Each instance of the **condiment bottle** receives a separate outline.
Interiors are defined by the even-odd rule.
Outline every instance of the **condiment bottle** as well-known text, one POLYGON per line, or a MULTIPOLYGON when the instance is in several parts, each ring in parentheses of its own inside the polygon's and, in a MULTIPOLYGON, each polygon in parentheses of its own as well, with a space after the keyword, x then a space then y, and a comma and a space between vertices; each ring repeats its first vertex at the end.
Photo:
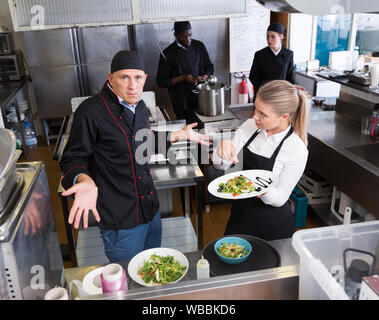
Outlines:
POLYGON ((209 264, 207 260, 202 256, 201 259, 198 260, 197 265, 197 279, 202 279, 209 278, 210 275, 209 270, 209 264))

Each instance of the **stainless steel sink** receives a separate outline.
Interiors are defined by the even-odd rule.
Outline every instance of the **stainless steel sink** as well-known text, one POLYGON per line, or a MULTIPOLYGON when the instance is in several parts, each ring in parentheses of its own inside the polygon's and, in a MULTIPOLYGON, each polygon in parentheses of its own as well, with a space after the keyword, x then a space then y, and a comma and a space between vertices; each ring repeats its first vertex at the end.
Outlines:
POLYGON ((308 139, 309 156, 307 166, 320 175, 370 213, 379 219, 379 198, 377 195, 379 188, 379 143, 360 144, 348 147, 335 147, 318 139, 309 134, 308 139))
POLYGON ((346 149, 362 159, 370 163, 379 168, 379 143, 372 143, 374 144, 369 144, 351 147, 347 147, 346 149))

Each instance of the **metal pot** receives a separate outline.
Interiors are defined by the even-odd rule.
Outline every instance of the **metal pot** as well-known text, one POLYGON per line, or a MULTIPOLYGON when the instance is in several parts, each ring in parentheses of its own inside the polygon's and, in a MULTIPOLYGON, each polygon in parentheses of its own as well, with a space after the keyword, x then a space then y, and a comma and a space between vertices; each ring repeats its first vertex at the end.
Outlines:
POLYGON ((196 86, 197 90, 191 90, 198 95, 198 113, 205 116, 215 116, 224 114, 225 110, 225 90, 229 90, 230 86, 225 88, 225 85, 221 83, 211 84, 207 83, 203 83, 196 86))

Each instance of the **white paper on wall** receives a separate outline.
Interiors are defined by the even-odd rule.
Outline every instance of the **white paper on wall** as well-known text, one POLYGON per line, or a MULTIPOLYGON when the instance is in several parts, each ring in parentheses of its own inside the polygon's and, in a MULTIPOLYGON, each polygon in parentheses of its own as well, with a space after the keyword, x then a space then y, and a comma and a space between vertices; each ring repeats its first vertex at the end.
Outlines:
POLYGON ((249 16, 240 18, 229 18, 230 49, 230 63, 229 65, 230 73, 239 72, 250 71, 255 52, 267 46, 266 35, 266 31, 270 21, 270 11, 262 6, 254 6, 251 10, 249 16))

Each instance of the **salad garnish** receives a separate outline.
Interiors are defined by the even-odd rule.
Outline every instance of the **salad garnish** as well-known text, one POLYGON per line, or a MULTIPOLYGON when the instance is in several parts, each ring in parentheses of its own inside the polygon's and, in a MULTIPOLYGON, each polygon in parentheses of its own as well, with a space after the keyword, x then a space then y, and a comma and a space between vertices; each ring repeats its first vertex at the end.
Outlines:
POLYGON ((217 191, 223 193, 232 193, 234 197, 245 193, 250 193, 254 191, 256 191, 256 189, 251 179, 248 178, 241 174, 242 175, 240 175, 228 180, 226 183, 221 182, 217 191))
POLYGON ((174 282, 180 278, 184 273, 187 267, 180 264, 174 257, 169 255, 165 256, 160 256, 153 253, 148 260, 145 260, 143 265, 137 272, 144 282, 148 284, 159 284, 170 283, 174 282))

